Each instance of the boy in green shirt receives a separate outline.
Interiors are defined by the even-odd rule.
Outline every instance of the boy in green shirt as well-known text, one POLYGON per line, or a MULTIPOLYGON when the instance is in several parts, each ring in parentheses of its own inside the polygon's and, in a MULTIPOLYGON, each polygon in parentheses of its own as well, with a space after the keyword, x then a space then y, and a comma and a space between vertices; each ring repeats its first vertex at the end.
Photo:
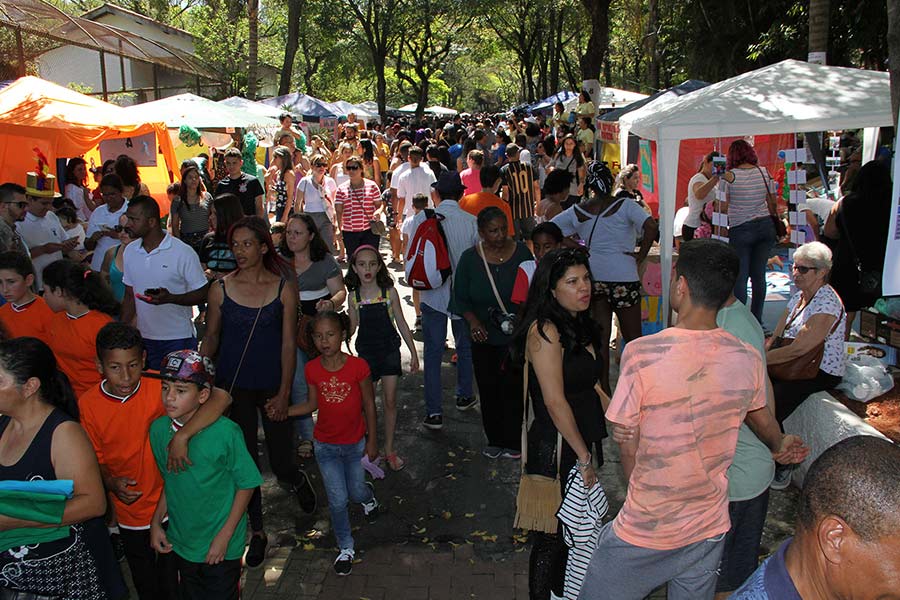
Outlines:
POLYGON ((168 442, 177 431, 196 414, 200 406, 209 398, 214 376, 213 366, 196 352, 182 349, 167 355, 160 373, 162 380, 162 400, 166 415, 155 420, 150 427, 150 441, 154 456, 164 480, 164 488, 151 523, 151 545, 160 553, 175 552, 182 597, 188 599, 214 598, 228 600, 239 598, 239 583, 246 531, 246 510, 254 489, 262 483, 262 478, 246 448, 241 431, 234 422, 221 417, 191 439, 192 468, 178 473, 166 470, 168 442), (163 529, 162 522, 167 514, 169 518, 168 530, 163 529))

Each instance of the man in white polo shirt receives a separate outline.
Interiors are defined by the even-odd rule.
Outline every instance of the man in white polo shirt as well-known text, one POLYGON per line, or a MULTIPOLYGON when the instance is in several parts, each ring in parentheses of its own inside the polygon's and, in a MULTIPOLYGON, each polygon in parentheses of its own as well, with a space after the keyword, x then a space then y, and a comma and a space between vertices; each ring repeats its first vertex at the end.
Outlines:
POLYGON ((89 220, 84 243, 86 249, 93 252, 91 263, 91 267, 95 272, 100 272, 105 255, 108 250, 119 243, 119 233, 118 229, 120 217, 126 212, 127 206, 123 193, 123 184, 119 176, 112 173, 103 177, 100 188, 104 203, 99 205, 92 213, 89 220))
POLYGON ((77 238, 67 239, 65 231, 55 213, 51 210, 53 199, 59 194, 54 192, 52 176, 46 176, 49 183, 39 190, 30 183, 26 186, 27 212, 24 219, 16 224, 16 231, 30 251, 32 262, 35 272, 35 286, 38 291, 43 290, 43 280, 42 276, 44 268, 51 263, 64 258, 64 255, 73 250, 78 242, 77 238))
MULTIPOLYGON (((398 214, 402 219, 411 218, 416 214, 412 205, 412 198, 418 194, 422 194, 431 199, 432 195, 432 185, 436 179, 431 169, 422 166, 423 152, 420 147, 414 145, 409 148, 409 168, 399 175, 395 174, 398 178, 396 186, 398 201, 398 214)), ((434 203, 430 199, 428 207, 433 209, 434 203)))
POLYGON ((122 321, 130 324, 136 319, 136 325, 145 341, 148 368, 158 370, 166 353, 186 349, 195 350, 197 346, 196 332, 193 326, 191 306, 206 299, 207 280, 197 255, 188 245, 161 229, 159 206, 150 196, 137 196, 131 200, 125 214, 127 220, 126 229, 135 240, 125 248, 123 260, 125 292, 122 305, 122 321))

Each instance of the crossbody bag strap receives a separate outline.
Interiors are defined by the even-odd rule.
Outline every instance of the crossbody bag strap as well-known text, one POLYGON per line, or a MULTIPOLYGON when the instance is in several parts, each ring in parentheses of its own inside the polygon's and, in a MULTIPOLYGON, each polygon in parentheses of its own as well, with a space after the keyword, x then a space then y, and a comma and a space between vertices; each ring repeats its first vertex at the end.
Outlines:
MULTIPOLYGON (((228 392, 231 395, 241 368, 254 333, 262 310, 264 305, 259 307, 243 349, 230 386, 228 392)), ((224 280, 220 280, 220 285, 221 283, 224 293, 225 289, 224 280)), ((280 284, 279 289, 279 295, 280 297, 281 286, 280 284)))
POLYGON ((479 241, 478 246, 479 253, 481 256, 488 279, 495 297, 499 306, 504 313, 508 313, 505 305, 499 293, 497 288, 483 249, 483 242, 479 241))
POLYGON ((592 238, 594 234, 595 229, 598 223, 601 218, 605 218, 614 208, 621 205, 627 198, 620 198, 619 201, 611 205, 604 211, 596 216, 587 241, 587 247, 589 251, 591 244, 592 238))
MULTIPOLYGON (((528 442, 527 438, 528 424, 528 406, 529 390, 528 385, 529 379, 530 361, 528 357, 526 348, 524 369, 523 372, 523 418, 521 440, 521 473, 525 474, 527 462, 528 450, 528 442)), ((562 435, 558 431, 557 435, 556 454, 556 474, 555 478, 558 482, 560 478, 560 472, 562 441, 562 435)))
POLYGON ((766 191, 766 200, 767 210, 771 216, 778 218, 777 211, 777 207, 774 212, 772 206, 774 204, 778 205, 777 204, 777 200, 773 198, 773 195, 769 188, 769 185, 764 174, 758 164, 756 167, 761 177, 765 187, 766 191), (772 201, 770 204, 770 198, 772 201))

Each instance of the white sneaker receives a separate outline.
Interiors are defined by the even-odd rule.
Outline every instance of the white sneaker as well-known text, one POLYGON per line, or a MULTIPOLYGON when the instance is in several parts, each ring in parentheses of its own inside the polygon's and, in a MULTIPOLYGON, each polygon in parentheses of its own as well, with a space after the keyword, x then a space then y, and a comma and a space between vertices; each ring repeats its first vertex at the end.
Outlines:
POLYGON ((355 555, 354 549, 341 549, 339 554, 334 563, 333 568, 336 574, 340 576, 344 576, 349 575, 352 571, 352 566, 355 555))

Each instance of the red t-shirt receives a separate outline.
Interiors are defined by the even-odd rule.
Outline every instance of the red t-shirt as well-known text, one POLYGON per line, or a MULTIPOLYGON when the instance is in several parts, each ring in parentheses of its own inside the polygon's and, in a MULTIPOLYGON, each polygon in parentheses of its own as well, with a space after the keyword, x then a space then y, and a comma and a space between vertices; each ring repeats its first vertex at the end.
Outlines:
POLYGON ((324 368, 320 357, 308 362, 305 368, 305 374, 308 385, 316 388, 318 399, 318 415, 313 437, 319 442, 333 444, 355 444, 364 436, 366 427, 363 418, 362 398, 360 383, 370 376, 370 369, 366 361, 358 357, 348 356, 345 364, 340 370, 333 372, 324 368))
POLYGON ((36 296, 32 301, 24 305, 16 307, 10 302, 0 307, 0 320, 10 338, 27 337, 35 337, 47 343, 49 339, 49 332, 50 324, 54 314, 42 297, 36 296))

